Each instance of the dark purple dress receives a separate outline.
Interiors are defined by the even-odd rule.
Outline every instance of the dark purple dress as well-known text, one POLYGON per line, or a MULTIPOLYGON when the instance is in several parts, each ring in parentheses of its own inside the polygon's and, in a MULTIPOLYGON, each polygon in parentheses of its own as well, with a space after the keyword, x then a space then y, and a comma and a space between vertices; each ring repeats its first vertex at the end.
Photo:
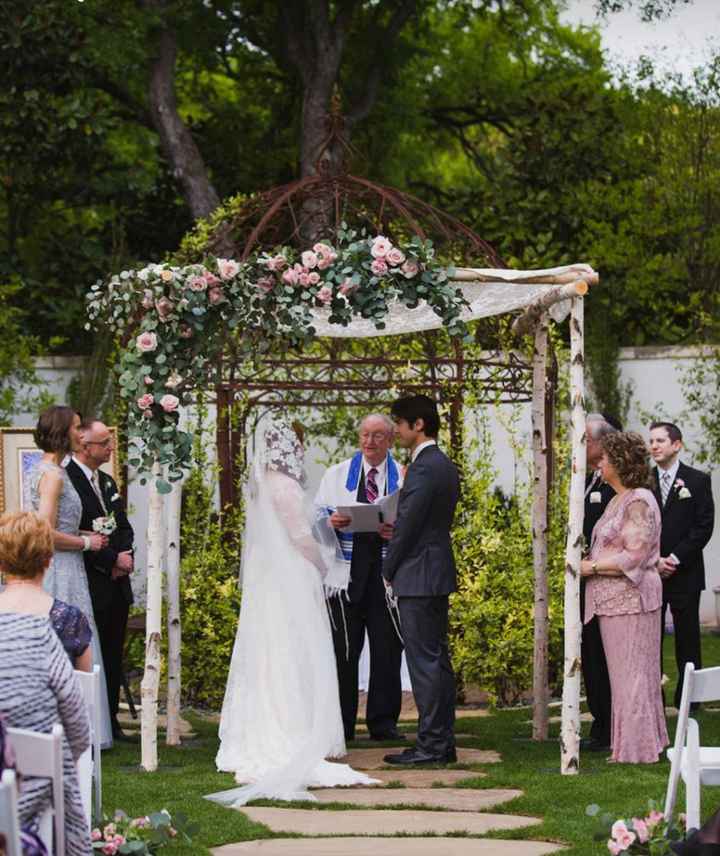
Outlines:
POLYGON ((48 618, 55 632, 72 662, 88 648, 92 638, 92 632, 88 620, 82 611, 76 607, 57 599, 54 599, 48 618))

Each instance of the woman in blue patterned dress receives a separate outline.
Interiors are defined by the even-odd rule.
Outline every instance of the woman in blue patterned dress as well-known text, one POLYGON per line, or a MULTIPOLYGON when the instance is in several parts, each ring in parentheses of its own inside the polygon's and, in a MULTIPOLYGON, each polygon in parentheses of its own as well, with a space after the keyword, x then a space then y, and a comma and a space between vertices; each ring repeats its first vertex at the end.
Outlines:
POLYGON ((40 415, 34 435, 35 442, 44 453, 39 463, 26 476, 26 492, 39 516, 47 520, 53 528, 54 556, 44 580, 44 589, 56 599, 79 609, 85 616, 92 632, 91 647, 93 663, 100 666, 101 689, 100 694, 102 706, 100 735, 101 745, 104 749, 112 745, 112 732, 101 648, 95 624, 86 571, 82 554, 84 550, 100 550, 107 545, 107 536, 92 532, 79 532, 82 509, 81 499, 61 465, 66 456, 80 445, 79 431, 80 417, 71 407, 51 406, 40 415))

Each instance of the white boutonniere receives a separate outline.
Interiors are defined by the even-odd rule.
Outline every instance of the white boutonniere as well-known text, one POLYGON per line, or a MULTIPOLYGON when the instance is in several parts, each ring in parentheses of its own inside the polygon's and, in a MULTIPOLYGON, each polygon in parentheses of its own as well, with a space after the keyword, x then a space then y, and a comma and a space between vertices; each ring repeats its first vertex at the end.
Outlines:
POLYGON ((590 503, 595 504, 602 502, 602 495, 600 491, 591 491, 589 499, 590 499, 590 503))
POLYGON ((120 499, 121 498, 119 493, 117 492, 115 493, 114 493, 110 499, 110 502, 114 502, 120 499))
POLYGON ((689 489, 685 485, 683 479, 675 479, 674 487, 677 492, 679 499, 686 499, 691 497, 692 495, 689 489))
POLYGON ((94 532, 108 536, 114 533, 117 527, 117 525, 113 512, 108 515, 102 517, 94 518, 92 526, 94 532))

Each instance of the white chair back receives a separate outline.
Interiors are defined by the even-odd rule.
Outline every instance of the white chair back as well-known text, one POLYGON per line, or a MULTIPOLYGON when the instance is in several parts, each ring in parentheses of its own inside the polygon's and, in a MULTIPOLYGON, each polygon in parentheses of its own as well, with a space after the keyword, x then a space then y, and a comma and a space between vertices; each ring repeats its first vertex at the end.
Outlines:
POLYGON ((77 761, 79 783, 83 804, 89 828, 92 827, 92 814, 99 820, 102 816, 102 783, 100 737, 101 727, 100 666, 96 664, 91 672, 77 671, 73 672, 80 685, 87 708, 90 725, 91 745, 77 761))
POLYGON ((5 853, 9 856, 22 856, 20 840, 20 826, 18 812, 16 776, 14 771, 7 769, 2 774, 0 781, 0 832, 5 838, 5 853))
POLYGON ((720 666, 696 671, 693 663, 687 663, 686 667, 673 747, 666 752, 671 763, 664 809, 665 817, 669 820, 672 816, 677 796, 677 790, 680 777, 685 781, 687 829, 699 828, 700 823, 700 784, 720 785, 720 748, 701 746, 697 721, 689 717, 691 704, 696 703, 720 700, 720 666))
MULTIPOLYGON (((16 755, 17 769, 21 776, 49 778, 52 784, 54 844, 56 856, 65 856, 65 829, 63 775, 63 727, 55 723, 50 734, 35 732, 27 729, 7 728, 8 738, 16 755)), ((52 848, 44 836, 41 823, 40 833, 48 848, 48 852, 52 852, 52 848)))

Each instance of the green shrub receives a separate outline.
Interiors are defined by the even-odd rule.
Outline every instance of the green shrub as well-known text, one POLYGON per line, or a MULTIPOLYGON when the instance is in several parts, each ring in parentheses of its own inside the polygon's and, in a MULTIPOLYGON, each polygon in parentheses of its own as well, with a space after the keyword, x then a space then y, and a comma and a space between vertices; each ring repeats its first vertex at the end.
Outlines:
MULTIPOLYGON (((458 570, 458 590, 451 598, 450 621, 452 658, 461 683, 478 685, 489 694, 492 703, 508 705, 517 701, 532 688, 533 654, 533 618, 534 596, 529 486, 520 486, 509 501, 493 484, 496 475, 485 454, 466 466, 453 538, 458 570)), ((560 683, 562 659, 563 590, 564 572, 566 478, 553 487, 551 506, 560 513, 551 516, 548 550, 549 610, 549 667, 551 691, 560 683)))

